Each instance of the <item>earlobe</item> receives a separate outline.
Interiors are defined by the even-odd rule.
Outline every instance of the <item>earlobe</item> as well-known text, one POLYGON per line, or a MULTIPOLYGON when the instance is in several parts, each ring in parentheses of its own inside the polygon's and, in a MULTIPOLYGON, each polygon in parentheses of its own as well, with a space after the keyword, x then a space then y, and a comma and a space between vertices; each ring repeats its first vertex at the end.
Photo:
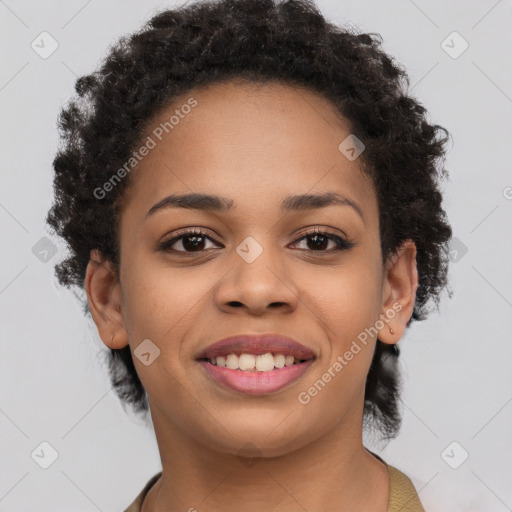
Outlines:
POLYGON ((111 262, 107 259, 97 250, 92 250, 86 272, 85 285, 90 311, 103 343, 110 348, 118 349, 128 345, 128 339, 125 327, 123 314, 121 310, 121 296, 119 283, 111 262))
POLYGON ((407 240, 400 247, 388 260, 386 264, 386 275, 384 276, 383 299, 381 318, 384 324, 379 331, 378 338, 383 342, 389 344, 397 344, 404 334, 407 323, 412 315, 416 299, 416 293, 419 282, 416 261, 416 246, 412 240, 407 240))

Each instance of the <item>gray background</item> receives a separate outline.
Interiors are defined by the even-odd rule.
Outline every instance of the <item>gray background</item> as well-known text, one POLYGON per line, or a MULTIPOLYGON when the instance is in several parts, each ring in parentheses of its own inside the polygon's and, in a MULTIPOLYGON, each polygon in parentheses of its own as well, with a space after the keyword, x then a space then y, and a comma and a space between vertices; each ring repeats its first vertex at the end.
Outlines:
MULTIPOLYGON (((404 383, 403 406, 404 423, 399 438, 384 446, 366 438, 367 446, 411 477, 428 512, 461 511, 503 512, 512 509, 512 343, 511 215, 512 211, 512 176, 510 165, 512 94, 512 70, 509 63, 512 44, 512 2, 508 0, 433 2, 414 0, 358 2, 318 0, 317 5, 332 22, 350 23, 366 32, 379 32, 384 38, 384 48, 409 70, 412 91, 429 110, 431 120, 446 127, 454 136, 446 164, 452 179, 444 185, 445 206, 455 234, 450 275, 454 298, 441 301, 441 310, 426 321, 413 325, 401 342, 404 383), (470 44, 467 50, 453 59, 440 44, 455 30, 470 44)), ((101 344, 94 326, 87 323, 73 294, 57 287, 52 266, 65 255, 60 241, 54 240, 58 253, 46 252, 41 238, 49 235, 43 222, 52 199, 52 162, 57 146, 56 118, 60 109, 72 94, 76 77, 92 71, 118 36, 136 29, 156 11, 177 3, 121 1, 0 1, 0 37, 2 64, 0 68, 1 146, 0 226, 3 244, 0 253, 0 440, 0 511, 78 512, 123 510, 161 466, 153 431, 122 406, 111 390, 102 359, 107 348, 101 344), (43 30, 49 32, 60 46, 45 60, 30 46, 43 30), (48 469, 42 469, 30 455, 45 440, 60 454, 48 469)), ((458 53, 462 43, 451 35, 446 42, 458 53)))

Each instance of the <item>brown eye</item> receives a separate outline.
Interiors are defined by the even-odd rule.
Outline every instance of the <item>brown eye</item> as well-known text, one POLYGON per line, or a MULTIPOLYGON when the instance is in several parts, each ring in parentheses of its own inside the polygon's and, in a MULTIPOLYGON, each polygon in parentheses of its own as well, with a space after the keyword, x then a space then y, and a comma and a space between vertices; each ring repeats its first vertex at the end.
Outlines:
MULTIPOLYGON (((199 230, 185 230, 180 232, 175 236, 159 244, 158 249, 162 251, 187 255, 199 254, 213 247, 208 247, 208 241, 218 247, 217 242, 203 231, 199 230)), ((321 231, 317 228, 298 239, 293 245, 305 242, 305 246, 299 249, 311 252, 329 254, 335 252, 352 248, 355 244, 335 234, 321 231)))
POLYGON ((355 244, 337 235, 330 233, 316 230, 307 234, 296 241, 295 244, 302 241, 306 240, 306 246, 305 250, 309 250, 315 252, 320 252, 331 253, 336 251, 349 249, 355 245, 355 244), (334 249, 325 250, 329 247, 330 242, 334 245, 334 249))
POLYGON ((181 253, 187 253, 202 252, 210 247, 205 247, 208 241, 212 242, 214 241, 201 230, 195 230, 193 231, 183 231, 181 234, 159 244, 159 249, 165 251, 169 251, 181 253))

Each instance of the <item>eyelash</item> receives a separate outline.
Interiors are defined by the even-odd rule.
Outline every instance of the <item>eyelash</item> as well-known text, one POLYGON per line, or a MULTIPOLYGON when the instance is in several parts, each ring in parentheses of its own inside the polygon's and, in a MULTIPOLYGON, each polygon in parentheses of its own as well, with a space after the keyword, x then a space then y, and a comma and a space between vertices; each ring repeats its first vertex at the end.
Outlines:
MULTIPOLYGON (((188 251, 178 251, 169 248, 180 240, 189 236, 200 236, 206 238, 215 243, 218 243, 210 237, 207 233, 200 229, 185 229, 176 233, 176 236, 168 240, 161 242, 158 246, 158 250, 166 252, 172 251, 173 252, 187 257, 191 256, 195 256, 205 251, 205 249, 198 251, 186 252, 188 251)), ((348 240, 329 232, 323 231, 316 227, 312 230, 310 230, 297 239, 294 243, 300 242, 310 236, 317 235, 322 235, 335 242, 337 247, 333 250, 314 250, 302 249, 306 251, 318 254, 331 254, 336 252, 350 249, 356 245, 348 240)))

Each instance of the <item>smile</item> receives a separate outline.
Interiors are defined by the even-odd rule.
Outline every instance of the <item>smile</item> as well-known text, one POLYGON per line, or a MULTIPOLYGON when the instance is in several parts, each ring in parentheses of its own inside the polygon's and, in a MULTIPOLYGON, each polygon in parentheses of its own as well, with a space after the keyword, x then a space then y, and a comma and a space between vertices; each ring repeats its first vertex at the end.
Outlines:
POLYGON ((256 395, 276 392, 284 388, 301 377, 313 363, 314 359, 304 361, 298 360, 292 356, 285 356, 281 354, 274 355, 269 353, 257 356, 250 354, 241 354, 239 358, 236 354, 230 354, 225 358, 221 356, 217 357, 215 361, 211 360, 202 360, 198 361, 209 377, 222 386, 237 392, 256 395))

